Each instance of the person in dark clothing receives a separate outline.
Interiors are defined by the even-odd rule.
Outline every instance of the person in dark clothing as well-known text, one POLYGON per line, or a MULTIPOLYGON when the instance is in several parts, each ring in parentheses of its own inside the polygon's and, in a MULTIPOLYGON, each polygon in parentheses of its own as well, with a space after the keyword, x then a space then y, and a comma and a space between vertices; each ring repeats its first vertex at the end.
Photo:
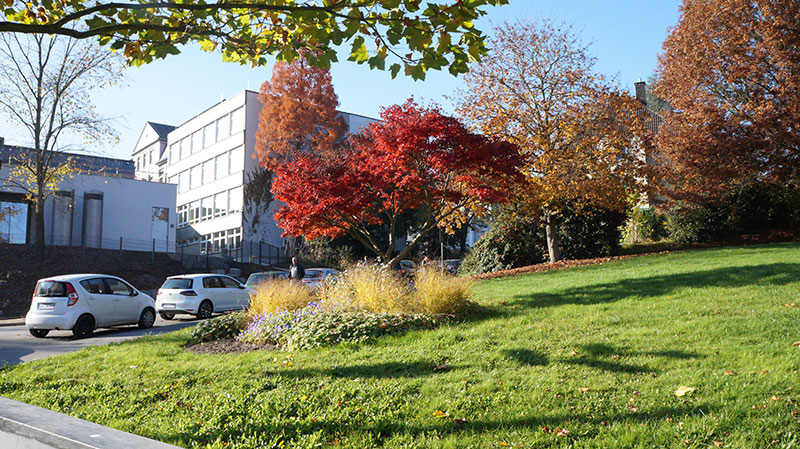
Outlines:
POLYGON ((289 268, 289 278, 292 280, 302 280, 305 275, 305 270, 302 264, 298 262, 296 257, 292 257, 292 263, 289 268))

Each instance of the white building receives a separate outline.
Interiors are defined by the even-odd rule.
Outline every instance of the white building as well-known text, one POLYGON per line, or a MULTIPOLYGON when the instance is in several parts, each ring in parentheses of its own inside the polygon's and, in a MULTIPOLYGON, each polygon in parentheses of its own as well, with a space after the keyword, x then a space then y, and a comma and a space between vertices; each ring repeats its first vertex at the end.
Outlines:
MULTIPOLYGON (((278 205, 268 201, 268 189, 258 187, 270 175, 259 167, 255 154, 256 134, 262 105, 256 92, 246 90, 211 107, 168 132, 165 146, 161 146, 161 135, 169 126, 148 122, 132 155, 137 162, 136 177, 140 179, 165 179, 168 183, 177 185, 177 236, 179 251, 202 254, 238 250, 241 258, 254 257, 265 251, 276 251, 284 246, 284 240, 273 218, 278 205), (247 185, 253 186, 246 196, 247 185), (155 154, 162 154, 156 162, 155 154)), ((356 132, 375 119, 341 112, 350 132, 356 132)))
MULTIPOLYGON (((69 157, 79 170, 72 178, 63 180, 54 194, 44 205, 45 244, 57 246, 83 246, 95 248, 117 249, 168 252, 175 252, 176 214, 175 210, 176 190, 173 185, 134 179, 134 167, 131 161, 75 154, 59 153, 52 163, 61 164, 69 157)), ((15 165, 14 158, 31 150, 21 147, 5 146, 0 149, 0 209, 4 212, 0 221, 0 241, 16 244, 30 243, 34 232, 31 207, 27 201, 23 190, 9 183, 10 173, 15 165)))

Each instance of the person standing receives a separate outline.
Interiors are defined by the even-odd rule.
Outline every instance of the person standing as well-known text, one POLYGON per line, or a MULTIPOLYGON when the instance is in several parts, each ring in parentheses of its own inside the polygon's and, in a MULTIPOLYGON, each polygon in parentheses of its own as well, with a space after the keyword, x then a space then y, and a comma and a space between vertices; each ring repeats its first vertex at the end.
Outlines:
POLYGON ((298 281, 302 280, 305 275, 305 271, 303 265, 299 263, 296 257, 293 257, 291 261, 292 263, 289 268, 289 278, 292 280, 298 280, 298 281))

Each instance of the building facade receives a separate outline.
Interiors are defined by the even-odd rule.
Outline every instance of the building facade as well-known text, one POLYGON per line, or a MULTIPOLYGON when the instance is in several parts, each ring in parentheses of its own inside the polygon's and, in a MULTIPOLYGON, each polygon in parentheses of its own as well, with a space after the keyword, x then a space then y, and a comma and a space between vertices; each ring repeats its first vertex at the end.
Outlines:
MULTIPOLYGON (((168 132, 162 155, 157 163, 163 170, 163 180, 177 186, 177 239, 179 251, 198 254, 205 254, 236 250, 241 258, 255 258, 259 252, 271 250, 261 247, 265 244, 273 250, 284 247, 284 238, 273 217, 279 206, 269 198, 268 184, 270 174, 260 167, 255 155, 256 134, 262 105, 257 92, 245 90, 211 107, 168 132)), ((146 157, 147 161, 137 165, 136 177, 149 180, 157 171, 152 170, 149 154, 157 154, 154 136, 158 132, 148 123, 133 154, 134 158, 146 157)), ((342 112, 350 132, 357 132, 375 119, 342 112)))
MULTIPOLYGON (((161 183, 134 179, 134 165, 133 161, 57 152, 52 163, 60 164, 69 159, 77 171, 72 178, 61 181, 52 196, 46 200, 44 206, 45 244, 55 246, 83 246, 95 248, 167 252, 175 252, 176 213, 175 209, 176 193, 175 186, 161 183)), ((0 153, 0 241, 15 244, 31 243, 34 233, 33 213, 24 191, 9 181, 15 165, 15 158, 31 150, 22 147, 2 146, 0 153)))

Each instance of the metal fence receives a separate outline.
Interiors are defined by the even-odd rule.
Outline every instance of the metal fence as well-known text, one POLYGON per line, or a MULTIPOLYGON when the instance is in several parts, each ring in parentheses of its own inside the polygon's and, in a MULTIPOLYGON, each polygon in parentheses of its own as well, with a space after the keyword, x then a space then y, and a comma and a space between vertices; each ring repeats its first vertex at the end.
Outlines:
POLYGON ((180 259, 184 266, 192 268, 202 268, 207 270, 223 268, 239 263, 244 263, 265 266, 273 266, 287 264, 291 258, 284 249, 264 242, 249 240, 242 240, 231 246, 225 247, 215 251, 209 246, 198 243, 177 247, 176 257, 180 259))

